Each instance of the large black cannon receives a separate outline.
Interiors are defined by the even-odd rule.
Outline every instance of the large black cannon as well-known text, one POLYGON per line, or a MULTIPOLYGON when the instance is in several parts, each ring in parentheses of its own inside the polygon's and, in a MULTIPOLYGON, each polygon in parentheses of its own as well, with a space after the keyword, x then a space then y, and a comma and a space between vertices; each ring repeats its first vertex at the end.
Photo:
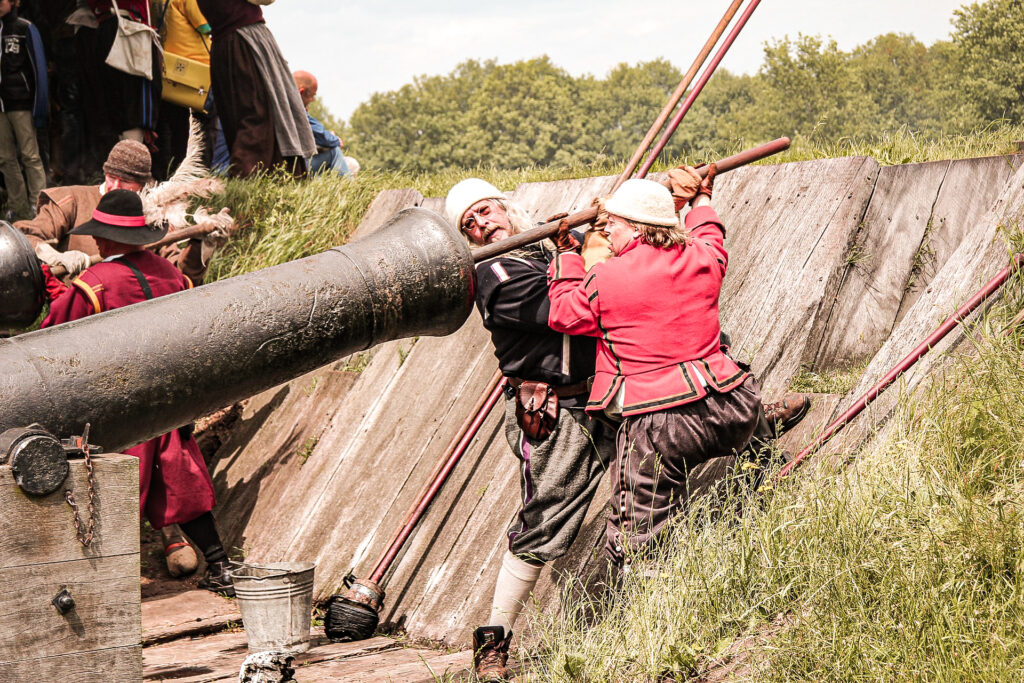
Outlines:
POLYGON ((395 216, 373 235, 310 257, 54 327, 0 341, 0 431, 36 423, 58 436, 78 435, 89 422, 93 441, 114 452, 179 427, 198 417, 358 351, 401 337, 452 334, 467 318, 473 304, 475 280, 473 258, 464 239, 440 215, 423 209, 406 209, 395 216))

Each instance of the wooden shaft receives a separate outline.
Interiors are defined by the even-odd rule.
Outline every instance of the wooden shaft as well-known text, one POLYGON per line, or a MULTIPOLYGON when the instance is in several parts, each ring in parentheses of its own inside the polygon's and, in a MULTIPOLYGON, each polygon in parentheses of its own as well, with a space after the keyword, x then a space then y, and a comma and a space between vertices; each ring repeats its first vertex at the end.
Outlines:
MULTIPOLYGON (((204 237, 217 228, 214 226, 210 226, 194 226, 171 232, 159 241, 146 245, 145 249, 157 249, 170 244, 187 239, 198 238, 204 237)), ((67 275, 67 271, 63 266, 57 265, 50 268, 52 274, 59 279, 63 278, 67 275)), ((97 255, 90 256, 90 265, 94 265, 103 259, 97 255)))
POLYGON ((685 93, 690 84, 738 10, 744 0, 734 0, 731 4, 678 85, 628 162, 625 168, 613 185, 612 192, 630 177, 644 155, 685 93))
POLYGON ((692 90, 684 103, 652 150, 638 173, 638 177, 643 178, 647 173, 676 130, 685 115, 722 60, 760 2, 760 0, 753 0, 741 16, 692 90))
MULTIPOLYGON (((472 250, 474 262, 483 261, 538 241, 552 237, 557 233, 561 220, 550 222, 497 242, 472 250)), ((727 172, 739 167, 773 155, 789 148, 790 140, 787 136, 756 147, 749 149, 716 162, 718 173, 727 172)), ((597 217, 597 207, 592 207, 572 214, 563 219, 573 228, 590 223, 597 217)), ((705 166, 696 170, 704 177, 709 167, 705 166)))

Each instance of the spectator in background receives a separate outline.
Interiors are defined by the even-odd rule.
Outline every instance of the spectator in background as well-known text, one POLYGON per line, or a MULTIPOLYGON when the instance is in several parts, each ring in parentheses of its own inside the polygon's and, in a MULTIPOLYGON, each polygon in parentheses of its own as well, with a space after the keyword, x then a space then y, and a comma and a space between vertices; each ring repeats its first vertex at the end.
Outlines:
MULTIPOLYGON (((163 43, 164 52, 207 65, 210 65, 210 26, 198 7, 197 0, 167 0, 163 20, 165 35, 163 43)), ((160 104, 158 146, 154 159, 156 177, 163 178, 169 176, 177 165, 185 158, 190 126, 190 109, 163 99, 160 104)), ((207 116, 197 112, 197 118, 201 119, 206 130, 209 123, 207 116)))
POLYGON ((199 0, 199 7, 211 26, 213 42, 211 56, 212 89, 217 99, 217 107, 231 159, 229 176, 246 177, 260 170, 283 166, 296 175, 306 175, 306 159, 317 153, 313 137, 298 91, 277 44, 265 23, 261 8, 245 0, 199 0))
POLYGON ((346 159, 341 150, 344 145, 343 141, 332 131, 328 131, 325 126, 308 111, 309 106, 317 97, 318 83, 316 79, 311 73, 304 71, 295 71, 293 76, 310 125, 317 151, 308 162, 310 175, 315 175, 323 171, 331 170, 344 177, 352 175, 347 165, 346 159))
POLYGON ((2 39, 2 53, 0 57, 0 165, 8 195, 8 215, 18 214, 29 215, 46 183, 46 177, 38 146, 36 128, 45 126, 49 104, 46 64, 41 36, 33 24, 17 16, 17 0, 0 0, 0 35, 2 39))
MULTIPOLYGON (((124 189, 139 192, 151 179, 151 158, 148 148, 138 141, 126 140, 118 143, 111 151, 103 167, 106 180, 99 186, 69 186, 49 188, 41 192, 37 215, 31 220, 18 221, 15 225, 31 242, 39 260, 51 266, 61 265, 72 277, 87 268, 100 253, 95 240, 87 234, 72 234, 73 229, 93 219, 93 213, 103 196, 111 190, 124 189)), ((161 248, 159 254, 173 263, 196 284, 201 283, 205 268, 202 258, 202 239, 191 239, 183 249, 172 243, 161 248)))
MULTIPOLYGON (((156 127, 156 113, 159 109, 161 82, 158 72, 152 80, 122 72, 106 64, 106 58, 113 44, 118 28, 118 22, 114 14, 112 0, 86 0, 98 24, 90 62, 83 64, 83 72, 92 72, 95 76, 94 86, 98 88, 97 95, 90 102, 96 109, 94 116, 89 119, 98 149, 109 150, 121 139, 129 139, 141 142, 152 141, 156 127)), ((116 0, 118 9, 124 18, 152 26, 148 0, 116 0)), ((157 45, 153 45, 153 64, 160 65, 157 45)))

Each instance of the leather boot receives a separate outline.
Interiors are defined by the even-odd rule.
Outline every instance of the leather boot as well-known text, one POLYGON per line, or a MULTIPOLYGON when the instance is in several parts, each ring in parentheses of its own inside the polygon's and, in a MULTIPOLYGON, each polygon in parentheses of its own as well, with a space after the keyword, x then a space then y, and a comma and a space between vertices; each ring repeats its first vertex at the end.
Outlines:
POLYGON ((177 525, 170 525, 160 529, 167 568, 170 575, 175 578, 188 576, 194 573, 199 565, 196 553, 190 544, 186 541, 177 525))
POLYGON ((765 416, 774 429, 776 437, 780 437, 784 432, 796 426, 807 414, 811 404, 810 397, 805 394, 792 393, 786 395, 782 400, 764 405, 765 416))
POLYGON ((501 626, 486 626, 477 628, 473 633, 473 659, 475 680, 481 683, 502 683, 510 680, 507 668, 507 664, 512 633, 505 634, 505 629, 501 626))
POLYGON ((235 594, 230 573, 230 566, 227 560, 208 562, 203 578, 197 584, 199 588, 215 592, 233 598, 235 594))

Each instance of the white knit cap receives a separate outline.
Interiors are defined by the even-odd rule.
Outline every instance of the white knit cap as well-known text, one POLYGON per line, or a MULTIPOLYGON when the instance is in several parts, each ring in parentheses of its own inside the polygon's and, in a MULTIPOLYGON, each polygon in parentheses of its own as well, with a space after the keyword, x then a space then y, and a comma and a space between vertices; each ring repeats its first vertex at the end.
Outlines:
POLYGON ((668 189, 659 183, 645 179, 631 179, 624 182, 605 203, 605 208, 608 213, 627 219, 657 226, 674 227, 678 225, 678 216, 674 209, 674 202, 668 189))
POLYGON ((505 195, 489 182, 478 178, 469 178, 459 182, 450 189, 445 200, 445 208, 447 217, 454 227, 460 228, 463 215, 471 206, 484 199, 506 199, 505 195))

